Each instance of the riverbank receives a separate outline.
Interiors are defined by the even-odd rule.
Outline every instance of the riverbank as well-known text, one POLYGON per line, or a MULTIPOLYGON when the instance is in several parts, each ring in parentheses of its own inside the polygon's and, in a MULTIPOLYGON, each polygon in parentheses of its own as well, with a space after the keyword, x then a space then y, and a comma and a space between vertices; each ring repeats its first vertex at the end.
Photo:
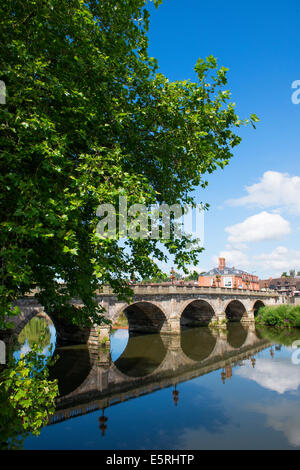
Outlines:
POLYGON ((256 323, 258 324, 276 327, 287 328, 300 328, 300 305, 293 305, 283 304, 285 305, 273 306, 267 306, 260 308, 256 317, 256 323))

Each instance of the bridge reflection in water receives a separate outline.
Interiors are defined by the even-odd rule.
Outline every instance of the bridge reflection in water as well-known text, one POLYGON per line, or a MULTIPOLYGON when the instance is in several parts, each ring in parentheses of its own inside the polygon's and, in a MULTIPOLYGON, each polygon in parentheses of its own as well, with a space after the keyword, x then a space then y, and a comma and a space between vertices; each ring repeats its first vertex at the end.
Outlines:
POLYGON ((135 336, 130 336, 123 353, 113 362, 110 351, 103 348, 90 348, 83 346, 59 348, 57 351, 60 357, 51 370, 51 378, 58 378, 60 395, 57 401, 56 413, 49 418, 49 425, 100 409, 103 410, 112 405, 171 386, 175 386, 173 397, 176 405, 178 398, 175 385, 216 370, 220 370, 220 378, 223 382, 231 376, 231 367, 246 359, 252 359, 254 354, 272 345, 268 340, 259 338, 253 325, 246 326, 239 323, 231 323, 225 328, 214 329, 206 327, 187 329, 179 335, 163 335, 155 334, 135 336))

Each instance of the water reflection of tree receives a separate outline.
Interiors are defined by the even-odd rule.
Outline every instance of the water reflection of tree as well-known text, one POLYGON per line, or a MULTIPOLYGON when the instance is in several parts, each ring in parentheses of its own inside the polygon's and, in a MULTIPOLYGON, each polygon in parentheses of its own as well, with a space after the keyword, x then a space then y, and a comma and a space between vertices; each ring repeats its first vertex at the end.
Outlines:
POLYGON ((42 317, 34 317, 26 324, 24 328, 21 332, 18 337, 18 346, 21 348, 27 340, 30 348, 35 344, 42 348, 49 346, 51 337, 49 326, 48 322, 42 317))
POLYGON ((297 328, 284 328, 264 326, 259 326, 257 329, 257 335, 261 338, 267 339, 270 341, 279 345, 291 346, 295 340, 300 340, 300 330, 297 328))

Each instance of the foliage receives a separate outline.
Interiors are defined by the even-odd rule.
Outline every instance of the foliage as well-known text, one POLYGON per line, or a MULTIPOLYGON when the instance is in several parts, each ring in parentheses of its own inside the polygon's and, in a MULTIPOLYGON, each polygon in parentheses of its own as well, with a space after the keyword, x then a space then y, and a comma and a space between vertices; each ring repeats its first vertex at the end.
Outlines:
POLYGON ((290 327, 300 327, 300 305, 295 306, 286 304, 276 306, 265 306, 259 309, 258 313, 256 317, 256 322, 259 324, 264 324, 269 326, 290 327))
POLYGON ((21 332, 18 337, 18 348, 21 348, 24 344, 27 339, 30 348, 32 348, 35 343, 40 347, 43 348, 50 344, 50 332, 49 327, 46 321, 43 317, 34 317, 27 323, 21 332))
POLYGON ((34 345, 32 351, 25 355, 27 356, 22 355, 20 360, 11 364, 3 370, 0 376, 0 449, 8 449, 21 448, 24 440, 30 433, 38 435, 42 427, 46 425, 48 421, 48 415, 55 411, 55 398, 58 394, 58 386, 56 380, 52 381, 48 379, 49 374, 48 367, 53 361, 49 358, 45 360, 38 347, 34 345))
POLYGON ((126 316, 123 311, 113 325, 115 328, 120 327, 128 327, 128 321, 126 316))
POLYGON ((127 283, 134 273, 142 279, 157 272, 156 260, 167 261, 168 252, 175 256, 174 265, 185 271, 188 263, 196 264, 202 248, 189 248, 189 238, 163 240, 163 251, 156 240, 128 239, 122 246, 117 240, 99 238, 96 233, 98 205, 108 203, 118 207, 119 196, 126 196, 130 206, 134 203, 153 204, 195 203, 190 193, 196 186, 207 187, 204 175, 228 164, 233 149, 242 140, 234 131, 242 125, 259 121, 254 114, 246 122, 239 119, 225 87, 227 83, 227 68, 218 68, 214 56, 198 60, 195 68, 198 78, 197 84, 188 80, 171 82, 157 71, 157 61, 147 54, 149 15, 145 0, 88 0, 8 0, 0 3, 0 78, 6 85, 6 104, 0 106, 1 127, 0 192, 0 321, 19 311, 13 307, 13 301, 38 287, 36 297, 49 314, 59 314, 79 325, 101 322, 102 310, 95 301, 95 293, 99 285, 109 284, 123 297, 132 293, 127 283), (76 296, 82 300, 83 307, 72 306, 69 301, 76 296))
POLYGON ((143 278, 142 284, 155 283, 166 282, 170 281, 170 276, 167 274, 158 270, 153 276, 143 278))
POLYGON ((265 326, 259 326, 257 330, 258 335, 262 338, 268 339, 269 341, 282 345, 291 346, 295 340, 300 340, 300 330, 295 328, 291 329, 265 326))
POLYGON ((199 275, 199 273, 195 270, 186 277, 185 278, 186 281, 198 281, 199 275))

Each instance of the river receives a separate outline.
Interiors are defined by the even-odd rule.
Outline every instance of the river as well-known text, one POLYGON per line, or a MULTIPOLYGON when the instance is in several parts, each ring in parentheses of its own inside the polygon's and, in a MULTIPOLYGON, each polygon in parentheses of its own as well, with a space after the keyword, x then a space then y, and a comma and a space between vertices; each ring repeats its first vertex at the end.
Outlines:
MULTIPOLYGON (((58 348, 55 352, 60 356, 51 371, 51 377, 58 378, 60 392, 56 412, 38 436, 30 436, 24 440, 24 449, 185 449, 300 449, 300 366, 292 363, 292 342, 300 337, 300 332, 287 330, 279 334, 270 328, 257 330, 234 323, 219 332, 204 327, 185 330, 180 337, 173 338, 156 335, 143 335, 129 338, 127 329, 115 329, 111 336, 111 351, 89 349, 86 345, 58 348)), ((21 352, 26 353, 45 319, 31 319, 32 324, 24 331, 14 354, 17 359, 21 352)), ((49 354, 49 344, 55 345, 55 328, 47 320, 44 350, 45 355, 49 354)))

